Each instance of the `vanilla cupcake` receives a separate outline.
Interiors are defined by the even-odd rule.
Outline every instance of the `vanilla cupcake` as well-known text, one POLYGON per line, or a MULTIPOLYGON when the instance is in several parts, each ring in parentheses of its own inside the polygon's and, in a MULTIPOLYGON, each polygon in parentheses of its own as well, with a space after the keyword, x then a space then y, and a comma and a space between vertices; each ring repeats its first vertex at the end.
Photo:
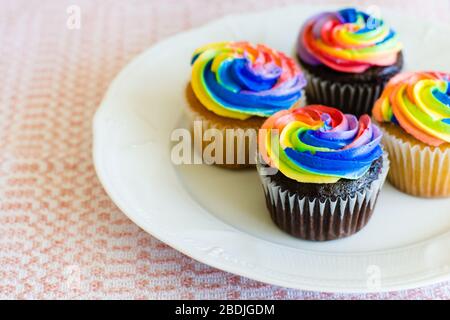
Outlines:
MULTIPOLYGON (((193 121, 201 121, 203 130, 211 129, 218 130, 222 137, 219 160, 213 163, 230 168, 241 168, 255 165, 255 153, 251 150, 256 150, 257 131, 267 117, 279 111, 300 105, 300 100, 306 81, 295 61, 284 54, 261 44, 255 45, 245 42, 221 42, 209 44, 197 49, 194 53, 192 59, 192 77, 186 88, 186 94, 188 105, 188 111, 193 121)), ((204 151, 209 143, 204 141, 200 152, 204 151)))
POLYGON ((438 72, 411 72, 397 75, 389 81, 382 95, 376 103, 373 110, 373 117, 379 122, 384 133, 383 142, 389 153, 391 164, 391 170, 388 177, 389 181, 400 190, 411 195, 423 197, 450 197, 450 74, 438 72))

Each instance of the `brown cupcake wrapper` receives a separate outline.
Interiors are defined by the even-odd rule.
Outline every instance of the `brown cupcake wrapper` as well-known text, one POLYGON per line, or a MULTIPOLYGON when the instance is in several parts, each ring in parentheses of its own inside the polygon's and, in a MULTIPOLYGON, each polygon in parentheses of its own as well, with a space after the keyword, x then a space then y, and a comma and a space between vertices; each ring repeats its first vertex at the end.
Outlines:
POLYGON ((383 143, 388 152, 391 163, 391 169, 388 176, 388 181, 401 191, 414 196, 431 198, 444 197, 450 197, 450 148, 443 150, 437 147, 432 147, 417 145, 405 141, 391 134, 382 127, 383 135, 383 143))
POLYGON ((305 197, 301 195, 282 188, 282 186, 268 176, 263 175, 262 167, 258 164, 257 165, 266 198, 266 204, 272 219, 278 227, 291 235, 305 240, 324 241, 347 237, 361 230, 368 222, 373 212, 377 198, 389 170, 389 161, 386 153, 384 153, 382 169, 377 180, 373 181, 368 188, 362 192, 358 192, 352 196, 321 200, 317 198, 305 197))
POLYGON ((381 94, 385 86, 386 82, 375 84, 347 83, 342 83, 335 81, 325 80, 304 70, 305 75, 307 79, 306 94, 308 104, 320 104, 337 108, 345 113, 349 113, 358 116, 365 114, 371 114, 371 111, 375 102, 381 94))

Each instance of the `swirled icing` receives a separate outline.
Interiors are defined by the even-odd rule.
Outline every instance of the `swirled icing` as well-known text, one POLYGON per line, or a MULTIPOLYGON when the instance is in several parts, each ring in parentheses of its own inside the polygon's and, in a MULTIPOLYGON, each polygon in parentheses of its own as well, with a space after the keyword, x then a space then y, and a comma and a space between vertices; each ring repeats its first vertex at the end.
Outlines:
POLYGON ((418 140, 432 146, 438 146, 444 143, 450 143, 450 74, 438 72, 411 72, 398 74, 389 81, 384 90, 381 96, 376 102, 372 113, 375 119, 380 122, 391 122, 399 125, 407 132, 418 140))
POLYGON ((306 183, 336 183, 340 178, 357 179, 363 176, 369 169, 373 161, 379 158, 383 152, 380 146, 381 132, 377 126, 373 125, 368 115, 361 116, 359 120, 354 115, 344 114, 337 109, 320 105, 312 105, 305 107, 281 111, 266 120, 260 131, 259 140, 259 147, 260 153, 267 164, 278 169, 286 176, 299 182, 306 183))
POLYGON ((284 54, 261 44, 253 45, 247 42, 221 42, 219 43, 212 43, 198 49, 194 52, 192 60, 192 74, 191 85, 196 96, 207 109, 221 116, 243 120, 253 116, 267 117, 278 111, 289 108, 301 98, 301 90, 305 86, 306 81, 295 61, 284 54))
POLYGON ((383 20, 375 18, 353 8, 349 8, 333 12, 325 12, 310 18, 303 26, 300 32, 297 49, 298 56, 306 63, 312 65, 324 64, 330 68, 341 72, 356 73, 361 73, 373 66, 389 66, 395 64, 398 54, 401 50, 402 46, 395 31, 389 28, 383 20))

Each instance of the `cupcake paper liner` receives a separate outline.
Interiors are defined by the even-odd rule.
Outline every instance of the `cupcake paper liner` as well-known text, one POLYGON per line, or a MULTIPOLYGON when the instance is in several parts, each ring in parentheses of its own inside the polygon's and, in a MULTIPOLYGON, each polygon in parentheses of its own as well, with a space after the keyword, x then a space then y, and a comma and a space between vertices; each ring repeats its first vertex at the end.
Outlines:
POLYGON ((394 136, 382 128, 383 132, 383 142, 388 152, 391 163, 391 169, 388 176, 388 180, 398 189, 411 195, 422 197, 450 197, 450 148, 443 150, 437 147, 426 147, 412 144, 394 136))
POLYGON ((386 82, 376 84, 342 83, 335 81, 325 80, 312 74, 305 70, 304 72, 307 79, 306 95, 307 95, 308 104, 320 104, 338 108, 346 113, 349 113, 358 116, 365 114, 371 114, 372 107, 376 100, 381 94, 385 86, 386 82))
POLYGON ((389 161, 386 152, 383 155, 383 164, 382 169, 377 179, 372 182, 365 190, 346 197, 327 198, 323 200, 317 198, 305 197, 301 195, 283 188, 277 182, 272 180, 270 176, 264 175, 264 169, 259 163, 257 166, 258 170, 265 194, 267 207, 275 224, 281 229, 290 234, 296 237, 308 240, 321 241, 331 240, 349 236, 357 232, 367 224, 372 214, 378 195, 385 180, 389 169, 389 161))

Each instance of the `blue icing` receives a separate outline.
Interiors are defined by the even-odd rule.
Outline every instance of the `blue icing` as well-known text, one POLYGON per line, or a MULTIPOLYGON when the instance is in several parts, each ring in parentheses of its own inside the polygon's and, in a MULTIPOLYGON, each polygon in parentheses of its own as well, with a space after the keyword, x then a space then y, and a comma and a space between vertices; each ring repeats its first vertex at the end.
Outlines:
POLYGON ((437 89, 434 89, 432 92, 433 96, 437 99, 442 103, 450 107, 450 97, 449 88, 450 86, 447 82, 447 91, 448 92, 444 93, 437 89))
POLYGON ((226 70, 220 71, 226 74, 222 81, 229 81, 229 83, 223 85, 218 83, 215 73, 211 71, 212 61, 208 62, 204 70, 204 79, 209 92, 218 103, 231 110, 263 116, 269 116, 278 111, 291 107, 301 96, 301 84, 299 76, 292 85, 292 89, 283 94, 278 95, 259 91, 251 91, 247 89, 250 86, 261 88, 269 87, 267 83, 271 84, 270 89, 274 83, 274 79, 265 79, 253 73, 250 73, 231 71, 235 68, 239 69, 243 59, 236 59, 233 61, 222 66, 226 70), (244 82, 245 74, 248 78, 244 82), (238 66, 234 67, 236 61, 238 66), (228 88, 228 84, 233 91, 228 88))
POLYGON ((316 173, 341 177, 349 179, 355 179, 363 175, 370 167, 373 161, 377 159, 382 155, 382 149, 378 144, 369 154, 365 154, 364 157, 353 157, 352 149, 348 149, 337 152, 317 152, 313 154, 309 152, 300 152, 290 148, 286 148, 285 151, 286 155, 295 163, 306 170, 316 173))
POLYGON ((344 23, 353 23, 357 21, 357 15, 358 13, 356 9, 354 8, 347 8, 345 9, 339 10, 338 13, 342 19, 344 23))
POLYGON ((312 146, 318 147, 322 147, 331 149, 335 150, 340 149, 346 146, 352 139, 348 140, 340 140, 320 139, 322 138, 316 136, 317 132, 312 130, 307 130, 309 131, 301 132, 299 135, 300 140, 305 143, 312 146))
POLYGON ((267 90, 273 87, 281 73, 281 68, 278 68, 276 73, 273 74, 271 78, 265 78, 261 75, 256 74, 250 70, 247 66, 249 62, 246 58, 242 58, 240 59, 235 59, 231 65, 230 72, 232 76, 236 83, 240 84, 243 89, 249 90, 257 92, 267 90))

